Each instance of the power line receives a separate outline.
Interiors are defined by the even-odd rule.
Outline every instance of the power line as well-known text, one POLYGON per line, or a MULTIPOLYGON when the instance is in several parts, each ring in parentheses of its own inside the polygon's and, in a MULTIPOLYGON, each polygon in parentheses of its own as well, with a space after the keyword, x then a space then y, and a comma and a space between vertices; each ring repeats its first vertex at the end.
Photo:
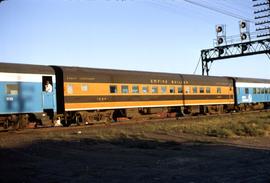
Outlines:
MULTIPOLYGON (((248 21, 252 22, 254 21, 250 18, 246 16, 235 13, 233 12, 241 12, 241 10, 233 8, 232 6, 228 7, 225 7, 229 5, 223 2, 221 6, 220 3, 219 3, 213 1, 209 2, 201 0, 200 3, 197 3, 190 0, 184 0, 168 1, 162 0, 164 1, 158 0, 149 0, 148 2, 157 7, 160 8, 164 9, 171 12, 177 13, 181 13, 183 12, 182 9, 184 7, 179 7, 180 3, 181 5, 183 1, 190 4, 203 7, 219 13, 225 14, 225 15, 233 17, 239 19, 248 21), (216 6, 218 4, 218 7, 210 7, 207 5, 205 4, 211 4, 215 3, 216 6), (230 10, 234 10, 235 11, 230 11, 230 10)), ((242 11, 242 13, 246 15, 247 13, 242 11)), ((201 16, 203 18, 200 20, 206 20, 201 16)), ((200 16, 199 14, 195 14, 198 16, 200 16)))
POLYGON ((242 16, 247 17, 248 13, 250 16, 248 17, 253 17, 253 9, 250 3, 250 6, 248 6, 245 4, 240 4, 242 5, 238 4, 237 6, 237 1, 230 2, 228 1, 222 0, 218 0, 218 2, 214 2, 214 1, 210 3, 214 3, 221 9, 225 9, 225 7, 227 11, 229 11, 233 10, 233 12, 237 12, 239 14, 240 12, 242 16))
MULTIPOLYGON (((241 8, 241 10, 231 6, 223 2, 216 3, 214 2, 213 1, 209 2, 204 1, 200 1, 200 3, 189 0, 180 0, 187 3, 205 8, 215 12, 220 13, 225 15, 230 16, 237 19, 245 20, 250 22, 254 22, 254 20, 246 16, 242 15, 241 15, 238 13, 233 13, 236 12, 241 12, 246 15, 247 13, 248 12, 243 12, 241 8), (211 4, 215 3, 216 6, 217 4, 217 7, 211 7, 206 4, 211 4), (223 4, 220 4, 221 3, 223 4), (232 10, 234 11, 231 11, 232 10)), ((150 0, 151 3, 159 7, 167 10, 172 11, 176 13, 180 12, 180 10, 178 6, 180 2, 180 1, 174 1, 174 3, 170 1, 168 2, 169 1, 150 0), (178 4, 176 3, 178 2, 178 4)))
POLYGON ((223 9, 219 9, 217 8, 211 7, 207 5, 200 3, 189 0, 182 0, 184 1, 191 4, 205 8, 219 13, 229 16, 233 17, 237 19, 243 19, 251 22, 255 22, 251 19, 246 17, 244 17, 238 14, 234 13, 231 12, 223 9))
POLYGON ((201 61, 201 57, 200 57, 197 64, 195 69, 193 73, 194 74, 196 74, 196 72, 201 61))

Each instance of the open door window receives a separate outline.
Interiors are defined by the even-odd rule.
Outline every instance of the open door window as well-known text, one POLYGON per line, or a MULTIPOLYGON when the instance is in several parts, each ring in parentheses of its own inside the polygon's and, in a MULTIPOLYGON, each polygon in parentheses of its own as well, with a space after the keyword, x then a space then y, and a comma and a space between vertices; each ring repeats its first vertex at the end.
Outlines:
POLYGON ((47 93, 52 92, 53 92, 53 87, 52 76, 43 76, 42 79, 42 88, 43 92, 49 92, 47 93))

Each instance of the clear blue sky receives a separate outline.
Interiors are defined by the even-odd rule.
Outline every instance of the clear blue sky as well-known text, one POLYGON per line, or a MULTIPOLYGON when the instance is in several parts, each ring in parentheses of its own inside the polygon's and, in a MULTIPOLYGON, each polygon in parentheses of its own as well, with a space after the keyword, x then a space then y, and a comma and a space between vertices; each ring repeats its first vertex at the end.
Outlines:
MULTIPOLYGON (((198 62, 201 49, 212 48, 215 36, 215 24, 227 24, 227 35, 234 35, 239 33, 238 26, 238 19, 180 0, 6 0, 0 4, 0 62, 6 62, 51 65, 61 65, 119 69, 182 73, 192 74, 198 62)), ((248 57, 219 61, 212 64, 210 75, 224 75, 263 78, 270 78, 270 61, 265 54, 248 57)), ((253 18, 252 0, 191 0, 203 4, 212 8, 233 13, 249 19, 253 18)), ((201 74, 201 65, 198 66, 197 74, 201 74)))

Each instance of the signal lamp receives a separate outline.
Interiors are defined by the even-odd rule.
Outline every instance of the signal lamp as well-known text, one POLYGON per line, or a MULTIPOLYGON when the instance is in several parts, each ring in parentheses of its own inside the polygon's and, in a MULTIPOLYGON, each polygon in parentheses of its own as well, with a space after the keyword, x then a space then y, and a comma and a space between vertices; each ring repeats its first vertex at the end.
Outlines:
POLYGON ((219 26, 219 24, 216 28, 216 32, 219 33, 223 31, 223 30, 222 26, 219 26))
POLYGON ((240 38, 241 36, 241 40, 246 40, 247 38, 247 34, 245 33, 241 33, 240 38))
POLYGON ((224 41, 222 37, 219 37, 217 41, 219 45, 223 43, 224 41))
POLYGON ((240 28, 242 28, 242 29, 246 28, 247 24, 246 26, 246 22, 242 21, 240 21, 240 28))

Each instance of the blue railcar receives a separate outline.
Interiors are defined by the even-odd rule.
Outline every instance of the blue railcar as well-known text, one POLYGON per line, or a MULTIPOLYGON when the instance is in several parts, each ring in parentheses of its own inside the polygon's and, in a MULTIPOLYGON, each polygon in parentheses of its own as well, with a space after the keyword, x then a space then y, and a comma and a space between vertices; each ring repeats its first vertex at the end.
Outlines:
POLYGON ((235 78, 235 83, 237 99, 237 104, 245 104, 264 103, 269 103, 270 101, 270 80, 264 79, 243 78, 242 78, 235 78))
POLYGON ((50 67, 44 66, 29 65, 15 64, 0 63, 0 117, 5 118, 3 117, 12 115, 15 116, 19 114, 35 115, 40 116, 44 116, 48 113, 52 114, 52 113, 56 112, 56 82, 54 70, 50 67), (45 82, 49 81, 53 87, 52 92, 45 92, 45 82))

